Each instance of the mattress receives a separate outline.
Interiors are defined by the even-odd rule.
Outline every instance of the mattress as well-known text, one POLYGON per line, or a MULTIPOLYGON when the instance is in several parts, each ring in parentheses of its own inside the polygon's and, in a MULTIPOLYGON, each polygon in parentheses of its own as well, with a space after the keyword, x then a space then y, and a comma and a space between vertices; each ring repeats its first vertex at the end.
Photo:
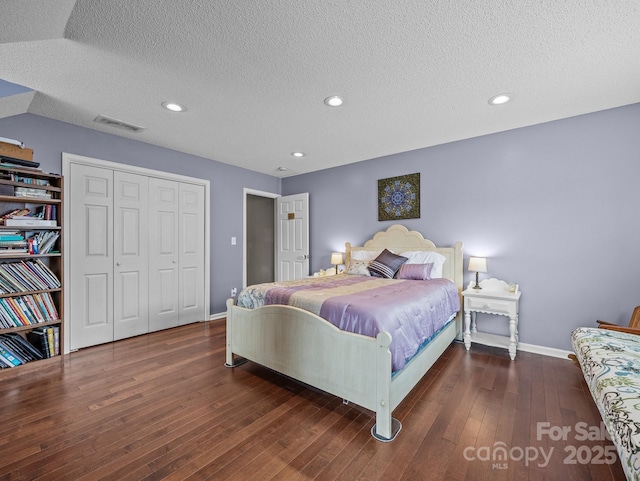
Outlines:
POLYGON ((392 370, 397 371, 403 368, 407 361, 417 353, 421 346, 451 320, 460 309, 460 301, 457 286, 449 279, 411 280, 386 279, 374 277, 342 274, 333 276, 310 278, 294 281, 259 284, 247 287, 239 294, 237 306, 251 308, 279 304, 302 308, 319 316, 342 330, 373 337, 382 331, 388 332, 393 339, 390 348, 392 359, 392 370))

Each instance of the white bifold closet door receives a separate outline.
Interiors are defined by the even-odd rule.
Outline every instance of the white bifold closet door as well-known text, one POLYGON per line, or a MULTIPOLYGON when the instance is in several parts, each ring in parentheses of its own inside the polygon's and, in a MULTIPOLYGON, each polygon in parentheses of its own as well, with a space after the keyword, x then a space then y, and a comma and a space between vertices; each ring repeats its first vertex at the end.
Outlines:
POLYGON ((205 192, 204 186, 185 183, 180 183, 179 194, 180 201, 179 208, 179 324, 182 325, 204 320, 205 305, 204 286, 203 281, 205 274, 204 266, 205 248, 204 216, 205 192))
POLYGON ((149 251, 148 247, 149 227, 149 209, 148 186, 149 180, 147 176, 124 172, 114 171, 114 220, 113 224, 114 238, 114 341, 149 332, 148 280, 149 276, 149 251))
POLYGON ((206 319, 204 269, 205 248, 204 221, 205 186, 158 178, 151 176, 79 164, 71 164, 70 253, 70 346, 72 350, 206 319))
POLYGON ((71 257, 70 272, 67 284, 71 294, 69 308, 70 326, 70 349, 77 349, 114 340, 113 313, 113 170, 84 165, 72 164, 70 188, 69 247, 67 255, 71 257))
POLYGON ((164 179, 150 178, 150 216, 151 226, 149 243, 150 265, 150 331, 160 330, 201 320, 204 308, 204 293, 201 280, 204 276, 204 200, 204 186, 183 183, 164 179))

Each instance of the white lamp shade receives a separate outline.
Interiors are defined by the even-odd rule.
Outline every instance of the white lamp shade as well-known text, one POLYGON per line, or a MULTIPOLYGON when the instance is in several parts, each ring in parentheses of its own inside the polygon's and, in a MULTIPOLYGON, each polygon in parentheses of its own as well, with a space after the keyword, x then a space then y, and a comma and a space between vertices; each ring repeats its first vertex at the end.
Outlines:
POLYGON ((331 254, 331 259, 330 264, 335 265, 339 265, 343 264, 343 257, 342 253, 335 252, 331 254))
POLYGON ((483 273, 487 272, 487 262, 486 258, 476 257, 470 257, 469 259, 468 270, 472 272, 483 272, 483 273))

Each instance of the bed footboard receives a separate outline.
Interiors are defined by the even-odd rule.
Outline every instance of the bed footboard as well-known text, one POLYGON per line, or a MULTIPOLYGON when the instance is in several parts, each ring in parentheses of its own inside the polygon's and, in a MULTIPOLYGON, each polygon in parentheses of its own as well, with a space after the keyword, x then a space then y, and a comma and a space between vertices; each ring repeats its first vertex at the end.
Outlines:
POLYGON ((320 317, 296 307, 273 305, 252 309, 235 306, 232 298, 227 303, 227 331, 226 366, 237 366, 236 356, 250 360, 312 386, 376 412, 375 438, 383 440, 391 440, 399 429, 392 421, 391 366, 391 355, 389 348, 391 337, 385 332, 379 334, 376 339, 340 330, 320 317))

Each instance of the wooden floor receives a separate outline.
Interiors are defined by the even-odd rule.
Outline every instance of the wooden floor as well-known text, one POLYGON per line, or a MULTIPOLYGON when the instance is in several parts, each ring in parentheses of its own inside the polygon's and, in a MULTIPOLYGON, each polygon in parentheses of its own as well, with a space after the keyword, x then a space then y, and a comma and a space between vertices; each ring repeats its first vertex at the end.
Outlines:
POLYGON ((177 479, 290 480, 623 480, 624 476, 618 460, 612 466, 602 462, 610 444, 599 432, 600 418, 578 368, 569 361, 520 352, 513 363, 505 351, 474 345, 469 353, 459 344, 453 344, 394 413, 404 426, 394 443, 381 443, 369 436, 374 414, 324 393, 304 387, 252 363, 233 369, 224 368, 224 322, 216 321, 187 326, 86 349, 67 355, 63 363, 46 366, 42 371, 27 369, 0 373, 0 479, 109 480, 177 479), (566 427, 571 429, 562 441, 550 438, 566 427), (578 440, 585 431, 591 432, 592 441, 578 440))

